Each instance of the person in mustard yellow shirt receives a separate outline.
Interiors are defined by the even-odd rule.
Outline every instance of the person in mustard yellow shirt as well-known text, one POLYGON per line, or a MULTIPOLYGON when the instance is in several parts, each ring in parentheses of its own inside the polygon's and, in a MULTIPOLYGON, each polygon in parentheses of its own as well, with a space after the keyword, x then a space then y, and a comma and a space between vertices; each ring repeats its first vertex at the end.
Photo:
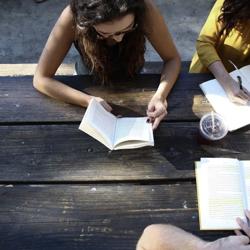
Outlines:
POLYGON ((217 0, 214 5, 203 27, 197 40, 196 49, 197 50, 193 57, 190 67, 190 73, 198 73, 211 72, 220 83, 232 101, 242 104, 246 104, 250 99, 250 93, 245 89, 240 89, 240 84, 231 77, 228 72, 230 72, 235 69, 229 60, 233 62, 238 68, 250 64, 250 0, 217 0))

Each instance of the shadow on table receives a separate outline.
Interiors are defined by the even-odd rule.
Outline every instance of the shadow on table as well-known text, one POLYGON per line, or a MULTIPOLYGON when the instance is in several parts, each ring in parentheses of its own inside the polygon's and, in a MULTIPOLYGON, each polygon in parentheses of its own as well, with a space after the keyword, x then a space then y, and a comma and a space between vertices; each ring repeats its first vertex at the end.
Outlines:
POLYGON ((246 127, 230 133, 222 140, 210 143, 201 139, 199 132, 198 123, 186 123, 181 125, 177 123, 170 123, 159 127, 155 134, 155 142, 157 151, 169 162, 178 170, 183 170, 194 169, 194 161, 198 161, 202 157, 217 157, 240 158, 240 160, 245 160, 249 159, 250 147, 250 126, 246 127))

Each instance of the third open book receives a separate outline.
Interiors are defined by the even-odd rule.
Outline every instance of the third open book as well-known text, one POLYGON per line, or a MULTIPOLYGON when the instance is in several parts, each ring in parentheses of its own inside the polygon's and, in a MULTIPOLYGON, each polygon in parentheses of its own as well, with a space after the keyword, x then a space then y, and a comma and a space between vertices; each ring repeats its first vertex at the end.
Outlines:
POLYGON ((236 221, 236 217, 245 218, 244 209, 250 209, 250 161, 239 161, 238 159, 228 158, 201 158, 200 162, 196 162, 196 177, 198 197, 200 228, 202 230, 227 230, 238 229, 239 227, 236 221))

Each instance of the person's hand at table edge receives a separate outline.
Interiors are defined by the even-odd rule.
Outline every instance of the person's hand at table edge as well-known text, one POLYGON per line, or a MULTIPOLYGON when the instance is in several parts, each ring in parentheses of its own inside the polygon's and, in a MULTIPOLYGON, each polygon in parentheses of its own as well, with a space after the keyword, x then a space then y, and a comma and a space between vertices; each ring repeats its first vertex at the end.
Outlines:
POLYGON ((156 95, 154 95, 150 101, 148 105, 147 114, 148 117, 150 122, 152 123, 153 130, 155 130, 158 126, 161 121, 167 114, 167 103, 166 99, 162 99, 156 95))

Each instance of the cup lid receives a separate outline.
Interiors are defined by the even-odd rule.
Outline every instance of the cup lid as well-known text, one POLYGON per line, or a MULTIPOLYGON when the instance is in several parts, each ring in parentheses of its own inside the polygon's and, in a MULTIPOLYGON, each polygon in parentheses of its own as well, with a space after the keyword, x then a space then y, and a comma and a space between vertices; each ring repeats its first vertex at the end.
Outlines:
POLYGON ((210 140, 219 140, 226 136, 227 132, 228 134, 228 129, 224 119, 223 118, 223 117, 216 113, 212 113, 214 112, 206 114, 201 118, 200 123, 200 131, 204 137, 205 137, 210 140))

